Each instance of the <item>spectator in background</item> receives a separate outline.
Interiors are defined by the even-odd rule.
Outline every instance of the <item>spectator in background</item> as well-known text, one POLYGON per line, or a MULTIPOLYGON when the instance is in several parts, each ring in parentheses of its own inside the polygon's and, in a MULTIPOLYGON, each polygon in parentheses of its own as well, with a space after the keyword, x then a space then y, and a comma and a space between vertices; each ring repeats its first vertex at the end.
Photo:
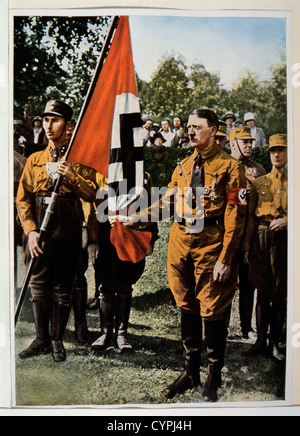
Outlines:
POLYGON ((253 148, 258 147, 266 146, 267 144, 264 132, 262 128, 256 127, 256 120, 254 114, 251 112, 249 112, 244 115, 244 123, 245 125, 250 127, 251 131, 251 136, 255 138, 254 142, 253 143, 253 148))
POLYGON ((23 119, 24 124, 28 126, 29 127, 31 127, 33 122, 34 117, 31 113, 31 105, 28 103, 27 102, 24 106, 23 119))
POLYGON ((36 152, 44 150, 47 146, 47 139, 45 131, 43 128, 42 123, 42 118, 38 116, 33 119, 32 127, 32 131, 31 135, 27 138, 27 140, 25 144, 25 156, 28 157, 32 154, 36 152))
POLYGON ((183 121, 180 117, 175 117, 173 120, 173 127, 174 125, 173 133, 175 133, 174 146, 177 147, 185 147, 190 146, 189 141, 187 128, 184 126, 183 121))
POLYGON ((224 117, 225 122, 227 126, 226 132, 227 134, 227 138, 229 141, 229 136, 228 136, 231 129, 235 128, 235 124, 236 118, 232 111, 227 111, 224 117))
POLYGON ((176 142, 175 136, 176 136, 174 132, 171 131, 170 126, 170 121, 167 119, 163 119, 161 122, 161 129, 160 131, 162 135, 166 141, 164 145, 166 147, 174 147, 176 142))
POLYGON ((153 130, 153 122, 151 119, 147 119, 143 126, 142 131, 143 141, 143 145, 146 146, 151 146, 150 140, 151 134, 151 133, 153 130))

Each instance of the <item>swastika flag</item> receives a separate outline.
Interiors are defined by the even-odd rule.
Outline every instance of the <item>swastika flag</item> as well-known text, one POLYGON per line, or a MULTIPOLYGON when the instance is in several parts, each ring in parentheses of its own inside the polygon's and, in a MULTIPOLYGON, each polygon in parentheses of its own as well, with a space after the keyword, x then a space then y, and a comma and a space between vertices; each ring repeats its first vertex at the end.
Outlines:
POLYGON ((109 187, 113 189, 114 195, 109 198, 109 212, 114 215, 123 212, 141 195, 144 185, 143 143, 142 138, 142 123, 132 54, 132 50, 128 16, 121 16, 118 25, 113 37, 109 51, 95 85, 90 92, 87 106, 76 132, 71 150, 68 157, 68 162, 75 162, 93 168, 107 178, 109 187))

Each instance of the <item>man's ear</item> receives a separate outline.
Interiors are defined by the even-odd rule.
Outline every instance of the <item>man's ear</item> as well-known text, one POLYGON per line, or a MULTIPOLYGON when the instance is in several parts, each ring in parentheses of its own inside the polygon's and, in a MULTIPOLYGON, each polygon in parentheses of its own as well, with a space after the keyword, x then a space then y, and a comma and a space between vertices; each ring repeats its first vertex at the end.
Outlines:
POLYGON ((216 126, 212 126, 212 136, 215 136, 218 130, 216 126))

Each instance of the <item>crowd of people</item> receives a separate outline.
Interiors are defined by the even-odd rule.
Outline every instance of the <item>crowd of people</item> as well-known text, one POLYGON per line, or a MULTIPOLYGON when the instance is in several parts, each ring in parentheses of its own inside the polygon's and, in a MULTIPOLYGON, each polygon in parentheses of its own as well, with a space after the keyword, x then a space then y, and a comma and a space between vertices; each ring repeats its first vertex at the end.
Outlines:
MULTIPOLYGON (((178 116, 174 116, 172 123, 170 119, 165 118, 161 120, 160 124, 156 123, 151 119, 144 115, 143 120, 143 145, 147 147, 179 147, 183 148, 190 147, 190 141, 188 131, 186 124, 182 118, 178 116)), ((255 114, 250 112, 244 113, 243 121, 235 115, 232 111, 228 111, 219 121, 219 139, 222 140, 223 148, 227 145, 229 151, 229 132, 233 129, 244 125, 250 127, 251 131, 251 136, 254 138, 252 148, 264 146, 267 146, 267 143, 264 131, 261 127, 257 127, 255 114), (226 137, 226 140, 222 139, 226 137)))
MULTIPOLYGON (((232 112, 227 112, 222 122, 212 110, 202 108, 190 113, 186 127, 179 117, 174 118, 172 131, 168 119, 162 120, 160 127, 149 119, 144 120, 143 131, 144 146, 169 147, 193 147, 194 152, 175 169, 166 194, 155 209, 153 204, 133 216, 125 217, 121 225, 130 229, 145 229, 150 232, 152 250, 158 235, 157 223, 153 223, 151 211, 157 209, 161 220, 165 207, 172 211, 176 207, 174 188, 184 192, 186 188, 192 197, 192 214, 187 220, 184 212, 187 203, 181 194, 182 210, 171 228, 168 246, 167 267, 169 285, 181 314, 181 330, 184 355, 184 369, 180 376, 163 391, 165 398, 172 398, 200 385, 201 348, 205 342, 207 357, 207 379, 202 393, 204 401, 216 402, 221 385, 232 300, 239 284, 241 334, 252 342, 251 347, 243 352, 243 356, 252 357, 266 353, 281 362, 285 357, 279 345, 285 322, 287 290, 287 135, 279 133, 269 137, 268 148, 273 169, 268 175, 261 165, 251 160, 253 147, 268 146, 263 131, 255 125, 255 116, 251 113, 245 114, 244 122, 239 121, 232 112), (202 198, 201 230, 196 226, 198 218, 197 196, 202 198), (252 314, 256 310, 256 330, 252 325, 252 314), (254 293, 257 289, 257 303, 254 308, 254 293), (226 143, 230 148, 230 153, 226 153, 226 143)), ((77 163, 71 164, 63 160, 74 126, 72 107, 61 101, 54 100, 47 103, 39 125, 27 110, 21 120, 15 119, 15 189, 16 219, 20 222, 23 233, 22 242, 16 239, 16 244, 22 244, 26 262, 35 257, 36 264, 30 283, 36 338, 18 357, 23 359, 50 352, 55 362, 67 360, 63 339, 72 306, 74 310, 76 337, 81 344, 91 342, 86 319, 86 310, 100 309, 100 337, 91 345, 94 350, 105 351, 115 338, 120 353, 131 354, 135 350, 128 338, 128 324, 131 306, 133 286, 145 271, 145 258, 137 262, 121 261, 110 237, 112 226, 116 225, 116 217, 102 225, 97 219, 97 190, 107 188, 107 179, 94 170, 77 163), (51 199, 55 178, 48 170, 49 162, 56 164, 56 173, 64 178, 48 228, 46 239, 40 245, 39 234, 44 215, 51 199), (95 298, 87 302, 87 285, 86 274, 89 256, 94 266, 96 287, 95 298), (26 154, 27 143, 38 144, 36 152, 26 154), (34 141, 20 139, 31 127, 34 141), (41 146, 36 141, 42 136, 47 139, 41 146)), ((145 189, 151 192, 151 176, 145 173, 145 189)))

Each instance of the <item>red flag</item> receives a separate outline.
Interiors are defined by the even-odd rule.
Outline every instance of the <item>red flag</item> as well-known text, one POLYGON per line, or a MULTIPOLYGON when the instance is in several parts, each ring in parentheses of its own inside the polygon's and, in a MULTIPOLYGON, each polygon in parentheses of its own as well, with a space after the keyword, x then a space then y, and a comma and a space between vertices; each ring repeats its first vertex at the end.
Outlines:
MULTIPOLYGON (((128 17, 124 16, 120 19, 109 50, 98 79, 90 93, 87 106, 79 125, 67 160, 93 168, 108 179, 108 183, 115 194, 109 203, 110 212, 115 213, 124 210, 138 198, 144 185, 143 152, 143 144, 141 132, 141 116, 133 60, 128 17)), ((143 259, 149 252, 152 235, 148 232, 134 231, 126 228, 117 222, 111 230, 111 242, 115 247, 121 260, 137 262, 143 259)))
POLYGON ((152 240, 152 233, 147 231, 138 231, 130 229, 124 226, 117 220, 111 231, 111 243, 115 246, 119 259, 123 261, 130 261, 136 263, 140 261, 146 257, 149 253, 151 240, 152 240))
POLYGON ((67 161, 80 163, 86 166, 93 168, 106 177, 108 176, 108 169, 110 157, 112 134, 112 129, 115 110, 116 99, 118 95, 125 94, 134 94, 137 98, 137 88, 132 53, 129 24, 129 20, 127 16, 121 17, 110 48, 97 82, 94 88, 86 111, 78 129, 69 155, 67 161))

